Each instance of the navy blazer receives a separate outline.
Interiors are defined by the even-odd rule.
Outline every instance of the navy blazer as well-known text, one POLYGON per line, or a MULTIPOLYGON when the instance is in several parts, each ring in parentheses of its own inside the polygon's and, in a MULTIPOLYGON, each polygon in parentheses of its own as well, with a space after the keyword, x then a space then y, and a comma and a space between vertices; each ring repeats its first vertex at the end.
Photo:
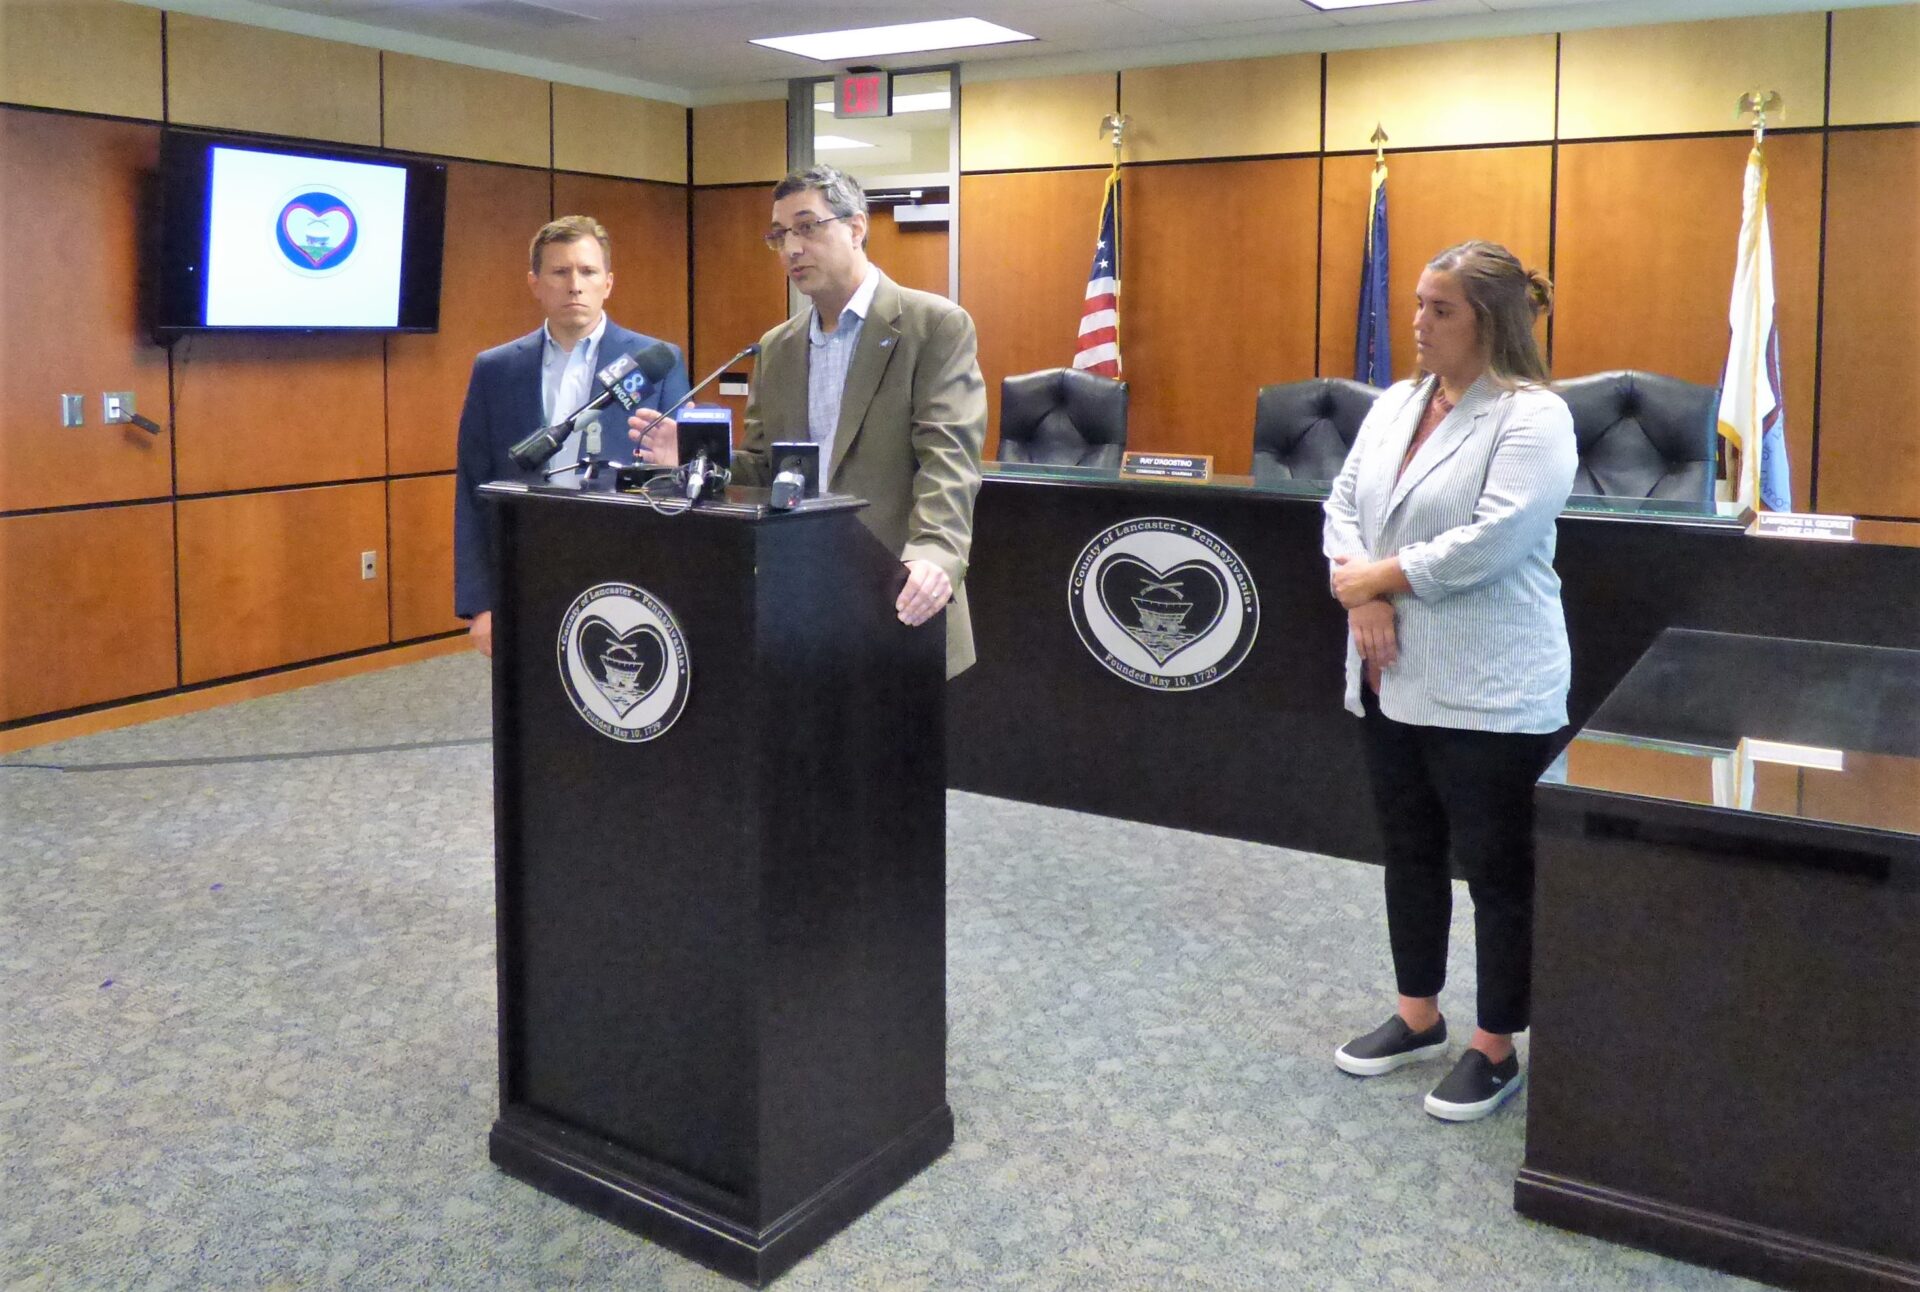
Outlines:
MULTIPOLYGON (((510 447, 547 423, 541 394, 544 327, 511 342, 482 352, 475 360, 459 426, 454 545, 456 614, 464 619, 494 608, 490 510, 479 500, 478 487, 493 480, 539 481, 545 468, 523 472, 508 456, 510 447)), ((575 440, 584 458, 591 428, 600 430, 599 457, 628 460, 627 413, 617 401, 606 408, 581 418, 575 440)), ((671 345, 676 360, 672 371, 654 385, 641 388, 642 405, 662 410, 686 395, 691 385, 680 348, 671 345)), ((657 340, 620 327, 609 319, 597 353, 597 366, 602 369, 619 355, 637 353, 657 340)), ((596 397, 607 388, 595 377, 589 397, 596 397)))

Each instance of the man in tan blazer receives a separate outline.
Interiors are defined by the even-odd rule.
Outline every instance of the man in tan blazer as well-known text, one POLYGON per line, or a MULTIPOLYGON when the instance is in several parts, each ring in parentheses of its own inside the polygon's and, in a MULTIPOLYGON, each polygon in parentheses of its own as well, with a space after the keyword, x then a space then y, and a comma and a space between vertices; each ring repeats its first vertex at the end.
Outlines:
MULTIPOLYGON (((809 440, 820 444, 825 487, 868 500, 861 518, 907 569, 895 608, 902 622, 918 626, 946 607, 948 677, 972 664, 974 652, 964 588, 987 413, 972 321, 963 309, 942 297, 898 286, 866 258, 867 202, 857 182, 834 167, 818 165, 789 174, 774 189, 773 221, 766 240, 811 306, 764 335, 742 444, 734 454, 734 480, 745 485, 769 482, 768 447, 776 441, 809 440)), ((642 438, 637 432, 650 416, 644 409, 630 422, 640 460, 672 465, 677 458, 677 426, 662 419, 642 438)))

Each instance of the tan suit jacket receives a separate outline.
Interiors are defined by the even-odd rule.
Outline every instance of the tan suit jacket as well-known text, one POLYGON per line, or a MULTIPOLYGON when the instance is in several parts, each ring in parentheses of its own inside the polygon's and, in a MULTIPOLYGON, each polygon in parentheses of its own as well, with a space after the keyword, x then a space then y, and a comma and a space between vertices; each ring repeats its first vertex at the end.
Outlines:
MULTIPOLYGON (((968 313, 946 298, 901 287, 882 274, 848 371, 831 460, 823 472, 831 490, 864 498, 870 504, 859 514, 869 528, 900 560, 931 560, 949 576, 955 592, 947 611, 947 676, 952 677, 971 665, 975 656, 964 587, 987 416, 984 381, 976 358, 976 334, 968 313)), ((773 442, 809 439, 808 390, 811 308, 768 331, 762 339, 743 442, 733 462, 737 482, 764 486, 769 480, 768 453, 773 442)))

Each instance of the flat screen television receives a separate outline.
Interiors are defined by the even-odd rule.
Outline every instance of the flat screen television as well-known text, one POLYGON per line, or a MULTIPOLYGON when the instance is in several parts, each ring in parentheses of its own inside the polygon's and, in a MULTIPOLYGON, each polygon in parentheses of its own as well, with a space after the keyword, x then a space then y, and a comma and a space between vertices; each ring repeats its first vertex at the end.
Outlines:
POLYGON ((445 166, 433 162, 171 129, 161 140, 158 231, 150 280, 154 288, 153 330, 162 340, 197 331, 329 331, 430 332, 438 330, 446 185, 445 166))

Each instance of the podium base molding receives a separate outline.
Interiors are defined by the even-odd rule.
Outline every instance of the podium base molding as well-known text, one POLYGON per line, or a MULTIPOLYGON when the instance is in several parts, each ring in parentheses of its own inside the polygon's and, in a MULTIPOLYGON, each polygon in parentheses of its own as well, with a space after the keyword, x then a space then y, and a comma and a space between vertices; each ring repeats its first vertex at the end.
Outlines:
POLYGON ((1920 1292, 1920 1266, 1623 1191, 1608 1188, 1524 1166, 1515 1181, 1514 1202, 1516 1212, 1533 1220, 1790 1289, 1920 1292))
POLYGON ((780 1217, 757 1230, 651 1182, 591 1151, 597 1142, 588 1135, 521 1110, 510 1110, 495 1122, 489 1137, 489 1159, 509 1175, 741 1282, 764 1287, 943 1154, 953 1144, 954 1126, 950 1107, 943 1104, 890 1143, 882 1147, 780 1217))

